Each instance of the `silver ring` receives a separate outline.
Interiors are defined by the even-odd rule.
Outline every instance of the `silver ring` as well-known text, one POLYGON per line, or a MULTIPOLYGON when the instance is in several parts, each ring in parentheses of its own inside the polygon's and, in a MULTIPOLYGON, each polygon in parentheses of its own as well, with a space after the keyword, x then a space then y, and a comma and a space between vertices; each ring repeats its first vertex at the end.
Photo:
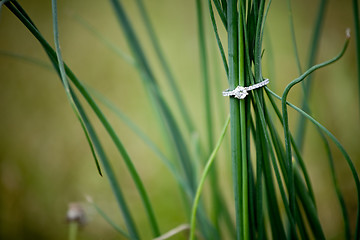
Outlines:
POLYGON ((269 79, 265 79, 265 80, 259 83, 246 87, 238 86, 233 90, 228 89, 222 92, 222 95, 225 96, 232 96, 238 99, 244 99, 248 94, 247 90, 248 91, 250 91, 264 86, 268 84, 269 83, 269 79))

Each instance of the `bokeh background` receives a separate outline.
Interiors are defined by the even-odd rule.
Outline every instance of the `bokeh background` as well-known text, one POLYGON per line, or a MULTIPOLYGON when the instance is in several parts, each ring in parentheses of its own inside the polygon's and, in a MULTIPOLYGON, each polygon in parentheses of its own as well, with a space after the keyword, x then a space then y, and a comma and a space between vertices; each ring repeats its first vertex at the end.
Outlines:
MULTIPOLYGON (((25 56, 49 63, 40 45, 28 31, 8 9, 3 7, 0 18, 0 216, 0 239, 63 239, 67 237, 66 213, 69 202, 80 202, 88 214, 88 223, 79 234, 79 239, 120 239, 119 235, 85 202, 85 195, 91 196, 102 209, 121 225, 122 220, 106 178, 99 177, 90 150, 80 125, 72 111, 58 77, 53 70, 8 54, 25 56)), ((123 50, 129 52, 118 23, 108 1, 79 0, 59 0, 60 40, 65 61, 81 80, 107 96, 150 136, 161 149, 165 149, 155 115, 150 106, 136 71, 106 47, 75 19, 81 17, 123 50)), ((144 1, 161 43, 193 118, 196 120, 200 138, 204 140, 206 134, 203 128, 204 117, 199 66, 195 2, 190 0, 149 0, 144 1)), ((313 116, 333 133, 341 142, 360 170, 359 88, 357 80, 355 43, 353 38, 345 55, 340 61, 315 73, 311 98, 309 100, 313 116)), ((110 112, 103 108, 127 148, 147 188, 162 230, 166 231, 186 222, 186 216, 175 181, 169 172, 146 146, 110 112)), ((286 1, 273 1, 268 17, 264 42, 265 53, 263 65, 265 77, 271 76, 270 87, 280 95, 287 84, 298 75, 292 46, 286 1)), ((343 223, 331 180, 323 145, 315 128, 308 123, 304 152, 316 193, 320 217, 326 236, 330 239, 342 239, 343 223)), ((324 61, 336 55, 342 47, 346 28, 354 29, 351 0, 341 1, 329 1, 326 11, 324 26, 316 62, 324 61)), ((99 132, 133 211, 142 236, 149 236, 150 231, 137 193, 120 157, 102 128, 98 125, 99 132)), ((292 1, 294 22, 300 58, 304 70, 307 64, 310 43, 319 1, 292 1)), ((206 13, 207 36, 211 67, 212 92, 214 97, 214 118, 217 125, 214 135, 218 136, 222 112, 227 112, 227 99, 218 97, 227 86, 208 17, 206 13), (215 80, 220 80, 222 89, 215 89, 215 80)), ((48 41, 53 44, 51 8, 51 1, 39 0, 35 1, 19 1, 48 41)), ((353 225, 356 211, 356 200, 355 187, 349 170, 338 150, 331 144, 341 188, 344 194, 353 225)), ((125 0, 124 4, 156 71, 160 83, 167 93, 168 88, 160 71, 135 5, 134 1, 125 0)), ((217 163, 221 170, 224 191, 232 205, 230 160, 226 158, 229 146, 223 146, 217 163)), ((301 87, 297 86, 290 94, 289 100, 298 105, 301 101, 301 87)), ((290 110, 290 124, 294 127, 298 120, 298 114, 290 110)), ((225 36, 219 21, 220 32, 225 36)), ((223 36, 224 46, 227 40, 223 36)))

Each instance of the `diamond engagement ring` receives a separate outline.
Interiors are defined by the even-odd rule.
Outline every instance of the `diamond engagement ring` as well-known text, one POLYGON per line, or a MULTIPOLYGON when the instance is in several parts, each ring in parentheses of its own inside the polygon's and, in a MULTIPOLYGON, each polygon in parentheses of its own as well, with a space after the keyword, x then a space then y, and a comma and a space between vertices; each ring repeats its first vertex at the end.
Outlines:
POLYGON ((264 86, 268 84, 269 83, 269 79, 265 79, 265 80, 259 83, 246 87, 238 86, 233 90, 228 89, 222 92, 222 95, 225 96, 233 96, 238 99, 244 99, 248 94, 247 90, 248 91, 250 91, 264 86))

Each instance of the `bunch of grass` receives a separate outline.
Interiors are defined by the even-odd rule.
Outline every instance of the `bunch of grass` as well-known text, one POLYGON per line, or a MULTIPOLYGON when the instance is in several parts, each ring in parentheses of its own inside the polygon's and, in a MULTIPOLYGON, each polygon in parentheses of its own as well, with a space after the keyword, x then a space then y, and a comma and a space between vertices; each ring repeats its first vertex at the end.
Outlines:
MULTIPOLYGON (((169 84, 172 96, 176 102, 176 107, 170 107, 159 84, 145 52, 121 2, 117 0, 110 0, 133 57, 126 56, 107 40, 99 36, 106 45, 118 53, 138 71, 147 95, 159 120, 159 125, 163 127, 164 140, 170 142, 171 153, 176 162, 172 162, 130 119, 103 96, 84 85, 64 62, 61 55, 58 30, 57 1, 52 0, 52 9, 55 49, 52 48, 23 8, 17 1, 0 1, 20 20, 41 44, 58 74, 70 103, 84 131, 92 152, 100 175, 104 174, 108 179, 125 223, 125 230, 116 224, 94 203, 95 209, 124 237, 130 239, 138 239, 142 237, 127 203, 123 192, 108 158, 89 118, 78 98, 83 97, 102 124, 120 153, 135 184, 147 215, 153 238, 164 239, 165 235, 158 224, 156 216, 143 183, 123 143, 94 99, 95 97, 116 113, 156 154, 173 174, 183 195, 189 220, 189 238, 218 239, 228 236, 238 239, 306 239, 310 238, 326 239, 317 212, 316 203, 311 181, 301 154, 304 134, 297 134, 296 142, 290 130, 287 110, 289 106, 299 112, 302 118, 310 120, 317 127, 327 147, 327 138, 333 141, 340 150, 350 167, 356 185, 358 202, 357 222, 355 228, 355 233, 351 233, 349 219, 341 192, 338 187, 330 149, 327 148, 334 184, 343 214, 346 238, 359 239, 359 207, 360 185, 356 170, 349 156, 334 135, 303 110, 288 102, 287 97, 291 89, 315 71, 336 61, 345 53, 349 39, 348 35, 340 53, 334 58, 319 64, 314 64, 319 36, 314 35, 308 69, 303 71, 298 57, 291 13, 290 21, 292 27, 294 51, 298 61, 299 76, 288 84, 281 97, 277 95, 267 87, 250 92, 246 98, 241 100, 229 97, 230 115, 226 120, 216 142, 209 79, 209 68, 204 23, 204 13, 208 13, 210 18, 230 89, 240 86, 248 86, 263 81, 262 70, 262 43, 267 13, 270 7, 270 0, 265 7, 265 1, 207 0, 208 11, 203 9, 204 1, 196 0, 200 63, 204 99, 206 138, 198 149, 199 159, 191 153, 192 144, 185 140, 198 131, 179 90, 174 76, 164 55, 142 0, 135 0, 159 62, 169 84), (231 160, 232 164, 235 213, 235 225, 231 219, 230 207, 226 205, 219 185, 218 174, 213 164, 230 122, 231 140, 231 160), (209 174, 211 193, 209 197, 213 206, 208 213, 200 197, 205 180, 209 174), (226 53, 219 33, 215 13, 219 17, 222 27, 226 30, 228 48, 226 53), (196 169, 199 164, 205 168, 199 178, 196 169), (179 111, 182 119, 175 118, 174 111, 179 111), (277 121, 282 124, 281 130, 275 127, 277 121), (276 104, 275 99, 281 100, 281 108, 276 104), (179 122, 186 126, 185 131, 181 128, 179 122), (228 227, 222 229, 221 223, 228 227)), ((325 1, 321 1, 314 33, 320 33, 325 1)), ((305 121, 299 121, 299 133, 304 133, 305 121)), ((305 86, 305 97, 310 91, 309 80, 305 86)), ((98 33, 84 22, 82 22, 91 32, 98 33)), ((306 96, 303 103, 303 109, 307 109, 306 96)), ((354 19, 358 18, 356 10, 354 19)), ((288 0, 290 14, 291 6, 288 0)))

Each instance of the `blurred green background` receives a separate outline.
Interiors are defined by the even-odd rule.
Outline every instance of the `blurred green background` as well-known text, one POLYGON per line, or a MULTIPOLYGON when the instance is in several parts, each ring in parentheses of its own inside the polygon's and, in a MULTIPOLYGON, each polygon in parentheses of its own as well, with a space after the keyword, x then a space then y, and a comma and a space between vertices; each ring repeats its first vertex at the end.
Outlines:
MULTIPOLYGON (((0 88, 0 239, 65 239, 67 235, 66 213, 69 202, 81 202, 88 213, 88 223, 80 232, 79 239, 119 239, 119 235, 86 203, 84 195, 89 195, 117 222, 121 225, 121 217, 107 181, 98 175, 90 150, 80 125, 70 106, 58 77, 54 71, 18 58, 7 56, 4 52, 32 57, 50 63, 40 45, 28 31, 8 9, 3 8, 0 19, 0 88)), ((106 37, 125 51, 129 52, 124 38, 108 1, 63 0, 59 2, 60 41, 64 59, 79 78, 108 97, 143 129, 162 149, 166 149, 159 133, 159 127, 136 71, 106 47, 77 21, 75 17, 80 16, 106 37)), ((194 1, 144 0, 161 43, 191 113, 197 124, 202 142, 205 135, 203 127, 204 117, 198 56, 198 44, 194 1)), ((354 161, 357 169, 360 169, 360 149, 359 102, 354 38, 341 61, 315 73, 311 98, 309 100, 313 116, 338 138, 354 161)), ((167 231, 187 221, 180 195, 173 177, 148 148, 110 112, 103 108, 130 154, 149 192, 162 232, 167 231)), ((271 78, 270 88, 280 95, 287 83, 298 76, 292 46, 286 1, 274 1, 269 11, 264 42, 263 76, 271 78)), ((343 230, 341 214, 332 185, 329 169, 320 137, 312 125, 308 124, 305 143, 304 154, 315 189, 321 221, 328 239, 341 239, 343 230)), ((340 50, 344 41, 346 27, 353 29, 352 2, 348 1, 328 1, 317 63, 335 56, 340 50)), ((142 236, 149 236, 150 230, 138 195, 122 161, 102 127, 97 124, 100 135, 133 211, 142 236)), ((309 48, 319 1, 292 1, 296 34, 300 57, 304 70, 307 63, 309 48)), ((216 137, 219 133, 222 109, 227 110, 227 99, 218 96, 227 85, 209 21, 209 17, 206 13, 208 49, 210 55, 212 90, 214 98, 214 118, 217 124, 216 137), (215 89, 214 81, 220 79, 222 89, 215 89)), ((19 1, 48 41, 53 44, 51 8, 51 1, 19 1)), ((355 220, 356 204, 355 187, 349 170, 338 150, 331 144, 334 154, 336 169, 353 225, 355 220)), ((128 0, 123 2, 151 60, 155 59, 135 4, 128 0)), ((221 169, 222 183, 230 204, 232 204, 230 160, 225 157, 229 146, 223 146, 217 164, 221 169)), ((289 100, 297 105, 301 103, 301 87, 297 86, 290 94, 289 100)), ((156 61, 152 61, 161 86, 168 92, 166 84, 156 61)), ((298 114, 290 110, 290 124, 294 127, 298 120, 298 114)), ((225 33, 218 22, 226 47, 225 33)))

